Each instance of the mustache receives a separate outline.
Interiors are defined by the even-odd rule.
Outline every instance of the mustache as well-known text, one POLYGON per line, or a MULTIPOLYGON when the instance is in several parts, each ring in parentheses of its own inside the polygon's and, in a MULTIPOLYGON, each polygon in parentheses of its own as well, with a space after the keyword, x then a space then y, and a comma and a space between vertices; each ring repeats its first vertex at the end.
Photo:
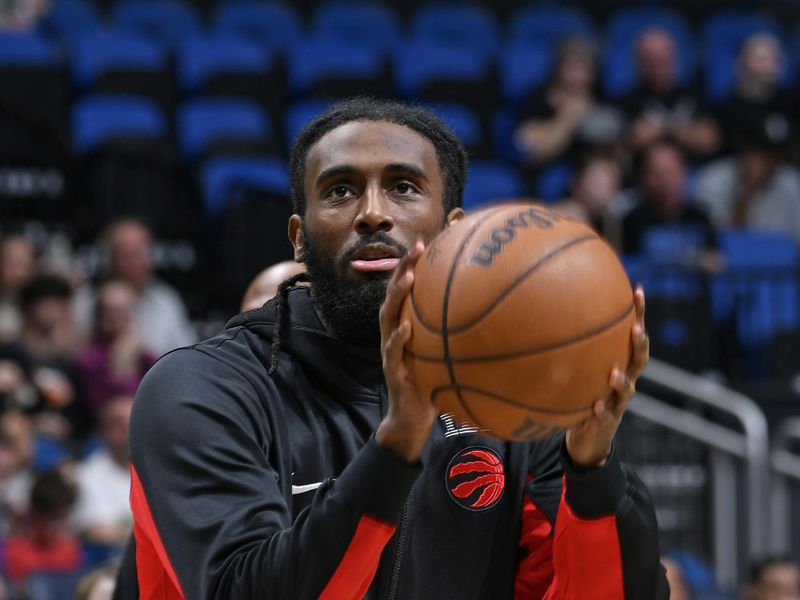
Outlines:
POLYGON ((379 231, 374 233, 364 235, 346 251, 341 262, 345 266, 351 259, 355 255, 368 245, 375 244, 381 244, 397 249, 403 258, 408 252, 408 249, 403 245, 392 238, 384 232, 379 231))

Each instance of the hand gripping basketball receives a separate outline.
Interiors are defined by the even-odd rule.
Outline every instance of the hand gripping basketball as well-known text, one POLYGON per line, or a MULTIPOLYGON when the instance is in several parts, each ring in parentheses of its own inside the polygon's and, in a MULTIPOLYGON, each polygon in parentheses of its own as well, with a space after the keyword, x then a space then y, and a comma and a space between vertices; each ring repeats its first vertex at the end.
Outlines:
POLYGON ((414 269, 425 248, 422 242, 417 242, 398 266, 388 285, 386 297, 380 311, 380 325, 383 368, 388 390, 389 402, 388 414, 380 424, 376 432, 376 442, 391 450, 409 462, 418 460, 438 412, 428 397, 421 396, 405 362, 404 349, 411 335, 411 327, 409 321, 401 319, 401 310, 414 281, 414 269))

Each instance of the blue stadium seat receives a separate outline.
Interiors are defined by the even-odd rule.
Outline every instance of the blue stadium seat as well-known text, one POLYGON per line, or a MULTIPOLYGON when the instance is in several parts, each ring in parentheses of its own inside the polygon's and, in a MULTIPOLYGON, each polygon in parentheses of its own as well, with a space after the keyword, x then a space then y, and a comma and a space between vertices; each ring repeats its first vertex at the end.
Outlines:
POLYGON ((399 92, 408 97, 418 96, 425 85, 435 81, 449 84, 458 81, 478 84, 489 75, 492 65, 492 57, 477 46, 460 48, 425 39, 412 39, 400 47, 395 57, 395 68, 396 86, 399 92))
POLYGON ((67 40, 75 36, 99 27, 100 21, 94 4, 86 0, 55 0, 48 11, 44 16, 40 25, 42 31, 49 35, 57 37, 62 40, 67 40))
MULTIPOLYGON (((58 49, 46 39, 35 34, 19 33, 0 33, 0 67, 48 67, 57 65, 60 59, 60 55, 58 49)), ((11 81, 6 83, 11 86, 11 81)))
POLYGON ((460 48, 476 48, 484 52, 494 53, 498 48, 499 42, 498 26, 492 14, 477 5, 423 5, 413 14, 410 26, 410 38, 434 41, 440 44, 460 48))
POLYGON ((513 14, 510 20, 510 32, 509 39, 513 42, 530 42, 554 48, 563 36, 576 35, 592 38, 596 35, 590 20, 584 13, 576 9, 560 6, 554 3, 550 5, 532 6, 521 8, 513 14))
POLYGON ((797 330, 800 325, 800 285, 795 275, 800 264, 800 256, 793 240, 787 236, 739 230, 722 233, 719 242, 726 261, 726 271, 714 277, 711 286, 712 314, 717 322, 732 324, 744 350, 750 352, 750 358, 754 371, 758 371, 755 358, 766 343, 780 332, 797 330))
POLYGON ((36 600, 62 600, 68 598, 72 598, 82 574, 81 573, 59 572, 37 572, 29 575, 24 584, 26 592, 26 597, 36 600))
POLYGON ((136 32, 164 43, 174 45, 200 31, 200 24, 199 19, 191 4, 176 0, 126 0, 116 5, 113 16, 114 23, 120 28, 136 32))
POLYGON ((230 73, 245 74, 259 76, 266 74, 271 65, 272 57, 266 49, 246 39, 228 34, 218 32, 213 34, 193 36, 181 44, 178 53, 178 70, 180 86, 186 91, 197 91, 203 84, 216 75, 230 73))
POLYGON ((291 147, 295 139, 301 130, 307 123, 321 114, 330 106, 330 102, 325 100, 307 100, 293 103, 288 106, 284 112, 284 131, 286 138, 286 144, 287 148, 291 147))
POLYGON ((540 171, 537 177, 537 198, 549 202, 560 200, 567 195, 570 182, 575 168, 569 163, 563 162, 551 165, 544 168, 540 171))
POLYGON ((164 136, 166 132, 164 118, 156 104, 145 98, 117 95, 88 96, 73 106, 72 118, 73 132, 73 145, 81 153, 89 152, 101 144, 118 137, 155 138, 164 136))
POLYGON ((383 5, 375 3, 354 3, 337 1, 321 5, 315 12, 313 18, 312 35, 316 37, 332 37, 339 40, 346 39, 350 43, 356 43, 388 51, 393 50, 400 37, 400 29, 396 16, 390 9, 383 5))
POLYGON ((434 103, 426 107, 436 113, 445 124, 451 128, 467 148, 470 155, 474 155, 480 147, 486 147, 484 132, 478 116, 468 107, 452 103, 434 103))
POLYGON ((202 166, 201 177, 204 193, 204 203, 206 214, 213 219, 221 216, 227 203, 235 199, 236 188, 242 186, 258 189, 281 196, 289 197, 289 186, 285 163, 279 159, 269 158, 251 158, 221 157, 210 160, 202 166))
POLYGON ((516 198, 520 196, 523 190, 523 186, 519 176, 513 168, 503 163, 488 161, 475 161, 469 164, 463 202, 463 207, 468 210, 495 201, 516 198))
POLYGON ((290 7, 282 3, 268 2, 241 2, 239 3, 222 3, 216 11, 214 22, 219 30, 242 35, 273 50, 286 50, 295 44, 300 37, 300 25, 298 17, 290 7))
POLYGON ((511 43, 502 51, 500 59, 500 76, 502 96, 506 99, 513 102, 521 100, 527 93, 544 83, 549 75, 552 66, 555 50, 553 46, 545 43, 520 39, 511 43))
POLYGON ((602 63, 603 84, 605 93, 611 97, 617 97, 635 85, 636 81, 635 48, 636 40, 640 33, 651 28, 663 29, 669 32, 675 41, 678 55, 678 77, 681 84, 686 85, 691 83, 694 67, 694 42, 690 27, 684 18, 668 10, 650 8, 622 9, 611 17, 608 24, 607 44, 602 63))
POLYGON ((386 55, 382 50, 375 46, 356 44, 342 44, 340 39, 332 36, 308 38, 291 51, 288 58, 288 78, 290 90, 298 96, 319 92, 323 92, 325 96, 351 96, 356 94, 385 95, 390 94, 386 55))
MULTIPOLYGON (((722 100, 729 91, 735 77, 737 58, 743 42, 752 34, 762 32, 775 35, 785 48, 784 31, 776 20, 764 13, 740 11, 722 11, 710 17, 703 28, 702 37, 705 54, 705 78, 706 92, 710 100, 715 101, 722 100)), ((792 76, 791 61, 786 60, 781 82, 787 84, 792 76)))
POLYGON ((85 33, 76 39, 71 53, 73 77, 76 84, 81 87, 88 87, 104 73, 114 70, 166 70, 168 55, 165 47, 159 43, 136 34, 120 31, 94 30, 85 33))
POLYGON ((179 109, 177 117, 179 145, 181 153, 185 159, 194 159, 207 151, 215 142, 226 141, 260 141, 266 139, 271 133, 270 124, 263 110, 253 102, 239 99, 198 99, 186 103, 179 109))

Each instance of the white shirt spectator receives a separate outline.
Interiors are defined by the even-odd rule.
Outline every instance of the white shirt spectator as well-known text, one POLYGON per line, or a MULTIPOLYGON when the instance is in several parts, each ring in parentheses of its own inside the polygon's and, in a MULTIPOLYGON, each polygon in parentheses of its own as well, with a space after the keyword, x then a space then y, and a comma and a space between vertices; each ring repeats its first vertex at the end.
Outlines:
POLYGON ((79 490, 78 499, 73 515, 73 522, 79 533, 93 526, 109 524, 132 525, 132 516, 129 504, 130 476, 129 470, 114 462, 106 449, 99 449, 77 466, 75 476, 79 490))

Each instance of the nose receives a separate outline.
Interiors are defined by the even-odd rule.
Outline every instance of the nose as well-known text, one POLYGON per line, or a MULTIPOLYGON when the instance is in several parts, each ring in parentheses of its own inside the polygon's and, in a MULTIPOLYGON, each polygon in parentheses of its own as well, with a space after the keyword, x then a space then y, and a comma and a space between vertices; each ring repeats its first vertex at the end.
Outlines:
POLYGON ((381 186, 376 184, 371 184, 365 189, 360 208, 355 220, 354 225, 357 232, 361 234, 373 233, 379 231, 388 232, 394 227, 395 223, 394 219, 390 211, 390 206, 381 186))

